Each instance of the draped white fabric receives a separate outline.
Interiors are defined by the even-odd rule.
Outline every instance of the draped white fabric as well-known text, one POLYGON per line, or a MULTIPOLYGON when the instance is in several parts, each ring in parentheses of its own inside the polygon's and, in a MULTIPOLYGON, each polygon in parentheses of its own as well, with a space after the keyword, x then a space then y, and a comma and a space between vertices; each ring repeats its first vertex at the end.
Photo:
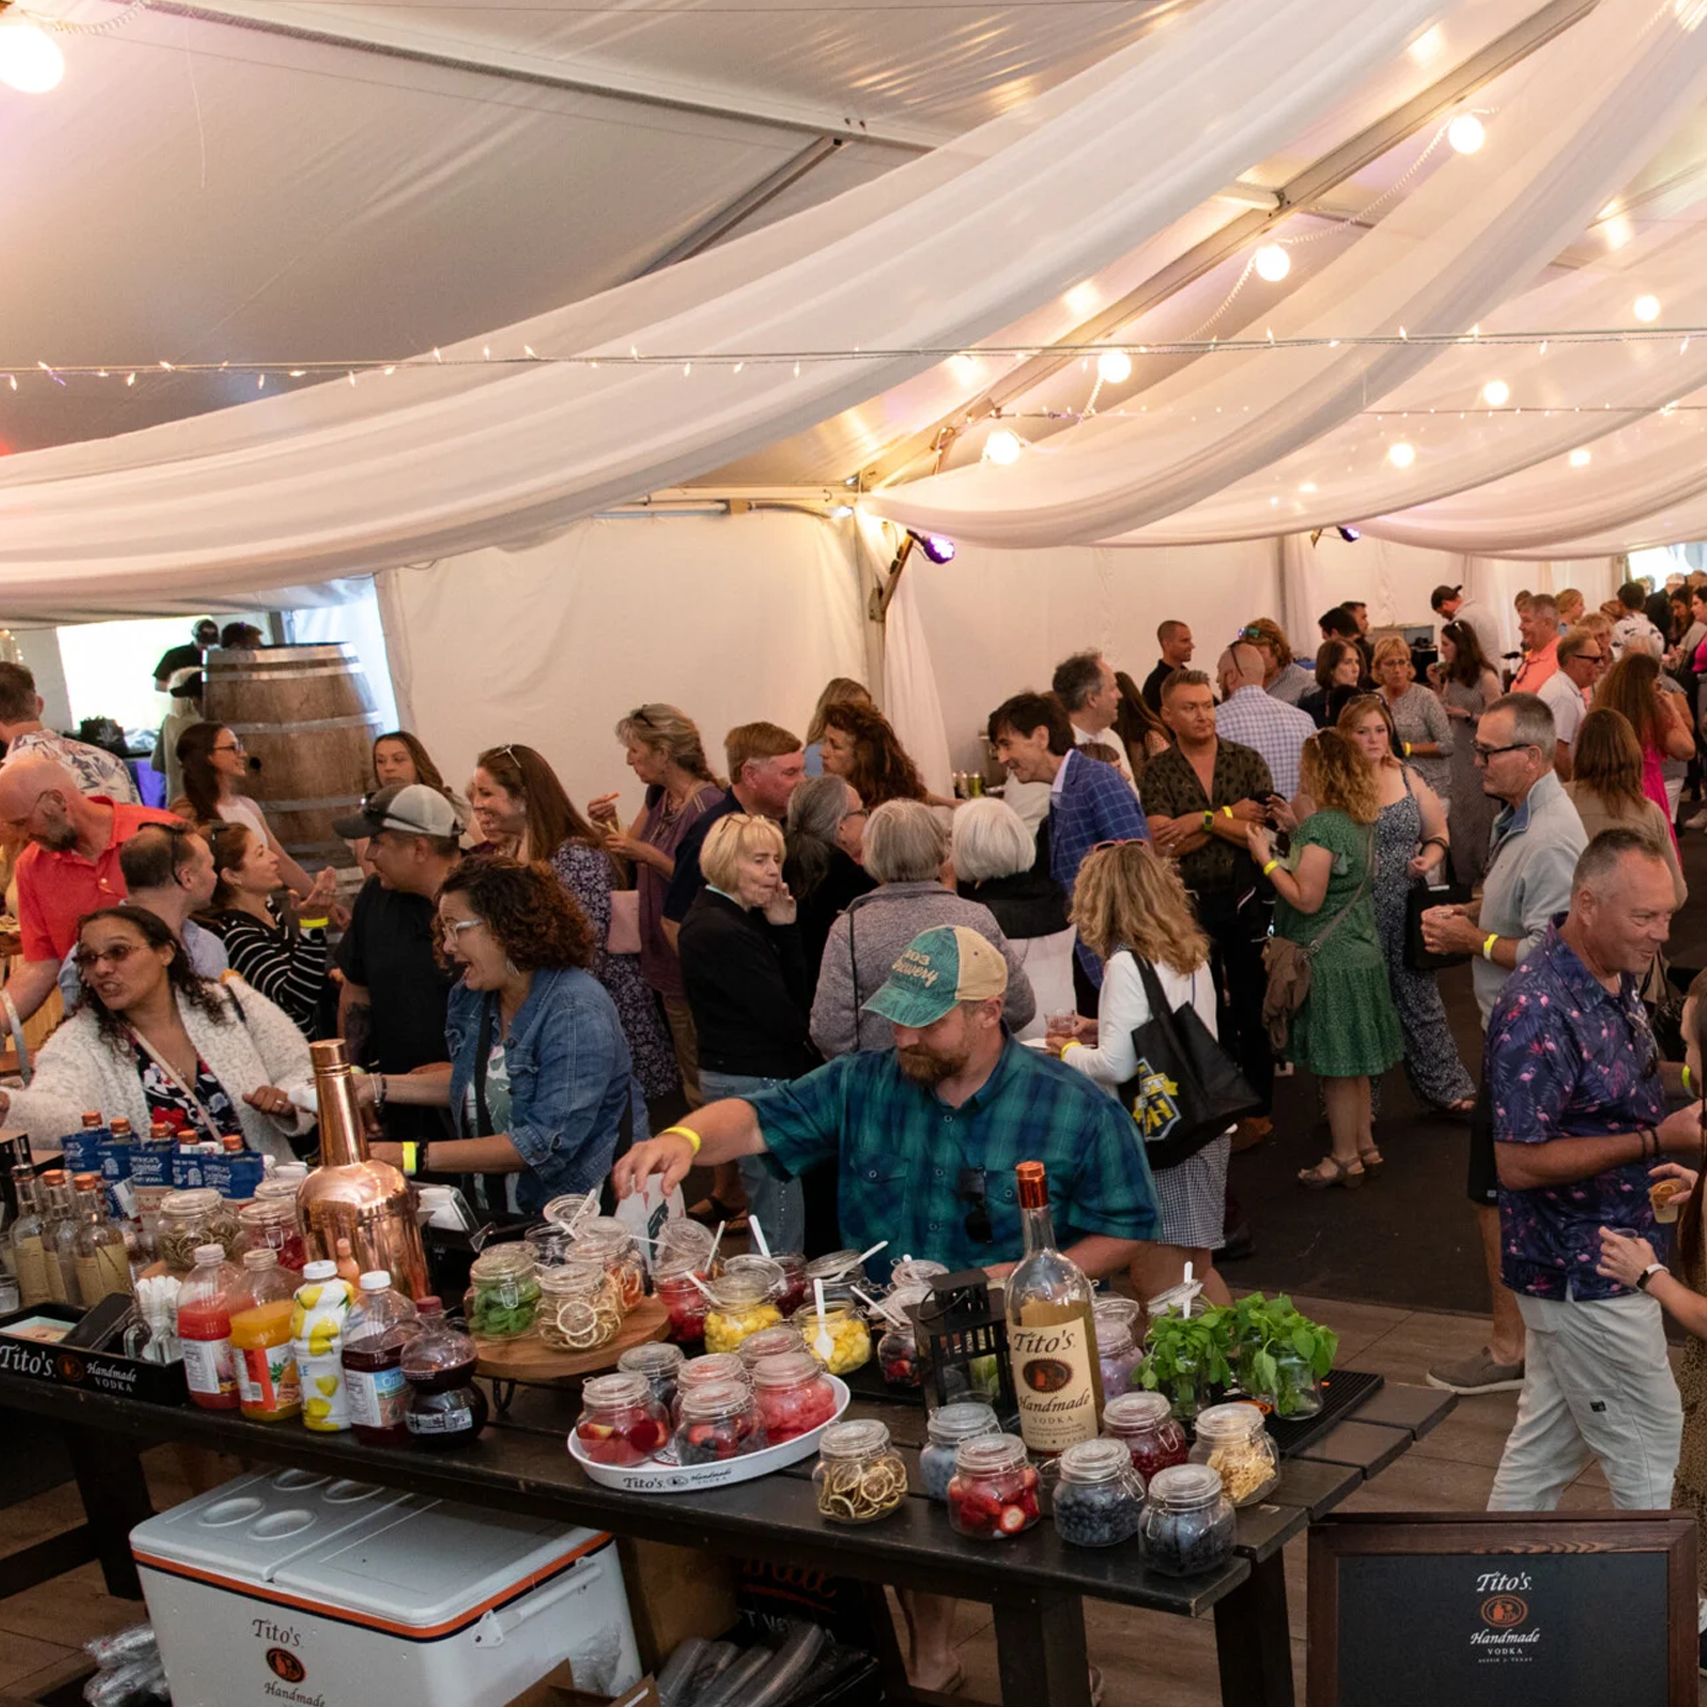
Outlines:
MULTIPOLYGON (((1144 393, 1144 412, 1094 418, 1049 439, 1009 467, 985 463, 879 493, 869 500, 876 512, 911 526, 1002 546, 1117 538, 1123 543, 1172 543, 1270 534, 1376 513, 1394 488, 1380 454, 1345 460, 1328 454, 1330 434, 1431 366, 1434 348, 1402 342, 1203 357, 1144 393), (1325 476, 1299 477, 1305 465, 1325 476)), ((1523 287, 1589 224, 1598 209, 1662 145, 1707 91, 1707 35, 1696 12, 1640 0, 1605 0, 1590 17, 1542 49, 1521 71, 1496 120, 1500 146, 1451 157, 1364 237, 1276 306, 1268 323, 1277 339, 1466 332, 1523 287)), ((1479 452, 1452 434, 1461 472, 1443 485, 1472 484, 1479 452)), ((1551 453, 1546 422, 1523 430, 1529 460, 1551 453)), ((1395 437, 1390 421, 1373 428, 1365 419, 1352 430, 1364 443, 1395 437)), ((1550 432, 1562 447, 1581 429, 1555 419, 1550 432)))
POLYGON ((213 570, 226 591, 391 565, 533 535, 686 476, 808 425, 930 366, 929 357, 766 363, 683 371, 616 360, 631 353, 954 347, 986 336, 1147 239, 1331 104, 1336 92, 1391 56, 1441 7, 1431 0, 1217 0, 1014 115, 831 205, 498 338, 503 353, 526 341, 543 354, 609 353, 598 369, 549 364, 409 378, 406 394, 379 381, 261 404, 106 442, 18 457, 0 475, 0 552, 8 608, 19 615, 75 592, 89 597, 141 575, 167 593, 206 584, 213 570))

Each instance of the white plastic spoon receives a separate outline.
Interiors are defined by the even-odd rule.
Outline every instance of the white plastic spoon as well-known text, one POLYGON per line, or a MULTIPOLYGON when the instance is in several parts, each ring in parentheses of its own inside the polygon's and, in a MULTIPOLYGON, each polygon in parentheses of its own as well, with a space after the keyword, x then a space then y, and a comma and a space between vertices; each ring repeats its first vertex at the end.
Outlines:
POLYGON ((822 1279, 815 1278, 813 1283, 818 1326, 818 1331, 813 1341, 813 1351, 821 1363, 827 1366, 835 1351, 834 1341, 827 1329, 825 1321, 826 1310, 822 1279))

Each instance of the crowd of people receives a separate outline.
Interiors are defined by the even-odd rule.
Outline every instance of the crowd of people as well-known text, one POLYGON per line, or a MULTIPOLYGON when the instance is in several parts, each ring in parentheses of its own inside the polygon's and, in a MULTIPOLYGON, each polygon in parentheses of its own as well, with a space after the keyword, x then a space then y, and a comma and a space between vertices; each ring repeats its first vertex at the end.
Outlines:
MULTIPOLYGON (((166 811, 141 806, 110 757, 47 731, 28 671, 0 664, 0 824, 21 848, 14 871, 21 950, 4 1001, 23 1020, 60 989, 70 1015, 2 1113, 45 1130, 95 1105, 281 1153, 300 1138, 307 1041, 334 1032, 350 1040, 385 1154, 413 1175, 461 1178, 495 1211, 529 1212, 557 1193, 710 1170, 692 1215, 733 1225, 754 1216, 778 1249, 876 1242, 1000 1274, 1019 1252, 1013 1162, 1044 1158, 1064 1243, 1093 1276, 1124 1272, 1142 1300, 1194 1273, 1215 1301, 1229 1297, 1217 1262, 1249 1232, 1229 1185, 1231 1157, 1272 1139, 1276 1058, 1314 1076, 1329 1146, 1297 1179, 1307 1191, 1359 1189, 1381 1174, 1381 1079, 1399 1065, 1425 1111, 1469 1126, 1473 1201, 1494 1302, 1487 1347, 1430 1378, 1464 1395, 1523 1388, 1496 1504, 1550 1505, 1574 1463, 1639 1438, 1643 1468, 1606 1469, 1619 1504, 1668 1504, 1681 1431, 1653 1295, 1692 1323, 1707 1307, 1679 1282, 1653 1283, 1649 1170, 1696 1179, 1661 1154, 1699 1158, 1700 1122, 1664 1108, 1689 1082, 1654 1046, 1649 1011, 1676 1004, 1660 950, 1686 891, 1677 835, 1684 789, 1699 789, 1697 685, 1707 673, 1707 575, 1659 595, 1634 582, 1598 612, 1573 593, 1520 595, 1521 654, 1503 657, 1498 620, 1454 586, 1435 589, 1433 645, 1377 634, 1357 600, 1323 613, 1313 650, 1259 616, 1200 670, 1190 626, 1167 620, 1143 686, 1094 650, 992 709, 982 734, 1012 798, 939 799, 864 686, 838 677, 794 731, 764 720, 729 729, 716 765, 687 710, 651 701, 616 722, 612 744, 644 792, 637 811, 619 813, 617 792, 581 799, 532 745, 488 746, 459 795, 414 735, 394 730, 373 743, 371 792, 337 825, 366 877, 348 905, 332 871, 299 866, 249 795, 242 743, 228 726, 194 718, 174 736, 181 787, 166 811), (1161 1005, 1200 1024, 1239 1069, 1247 1113, 1180 1151, 1156 1148, 1154 1092, 1136 1044, 1161 1005), (1437 970, 1469 959, 1485 1057, 1460 1056, 1437 970)), ((933 1677, 941 1657, 928 1617, 914 1649, 933 1677)))

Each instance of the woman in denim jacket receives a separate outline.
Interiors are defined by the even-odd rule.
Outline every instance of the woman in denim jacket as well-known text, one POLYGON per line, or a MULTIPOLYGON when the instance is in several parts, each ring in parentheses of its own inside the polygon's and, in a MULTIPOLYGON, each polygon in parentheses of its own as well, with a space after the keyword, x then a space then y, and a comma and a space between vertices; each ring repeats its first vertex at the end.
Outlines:
POLYGON ((438 911, 445 955, 463 974, 450 994, 446 1028, 451 1074, 371 1077, 373 1100, 450 1107, 459 1137, 422 1146, 412 1158, 402 1145, 375 1144, 374 1152, 410 1171, 444 1174, 516 1174, 515 1203, 527 1211, 562 1193, 599 1189, 621 1148, 647 1133, 644 1101, 634 1078, 629 1050, 614 1003, 589 970, 595 944, 576 902, 546 868, 478 854, 454 867, 439 894, 438 911))

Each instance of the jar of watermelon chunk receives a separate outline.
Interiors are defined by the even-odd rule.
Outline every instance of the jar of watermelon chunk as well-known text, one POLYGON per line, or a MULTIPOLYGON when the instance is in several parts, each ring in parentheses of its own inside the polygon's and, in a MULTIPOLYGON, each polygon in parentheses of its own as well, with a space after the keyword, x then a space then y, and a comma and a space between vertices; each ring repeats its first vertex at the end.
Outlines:
POLYGON ((963 1441, 957 1449, 955 1474, 949 1485, 947 1503, 950 1522, 959 1534, 978 1539, 1002 1540, 1020 1534, 1039 1521, 1038 1472, 1029 1464, 1024 1441, 1015 1435, 1002 1434, 976 1437, 963 1441))
POLYGON ((649 1460, 668 1442, 670 1429, 666 1411, 658 1402, 645 1375, 634 1372, 619 1372, 587 1379, 583 1387, 583 1409, 575 1425, 575 1434, 586 1457, 603 1464, 630 1469, 649 1460))

